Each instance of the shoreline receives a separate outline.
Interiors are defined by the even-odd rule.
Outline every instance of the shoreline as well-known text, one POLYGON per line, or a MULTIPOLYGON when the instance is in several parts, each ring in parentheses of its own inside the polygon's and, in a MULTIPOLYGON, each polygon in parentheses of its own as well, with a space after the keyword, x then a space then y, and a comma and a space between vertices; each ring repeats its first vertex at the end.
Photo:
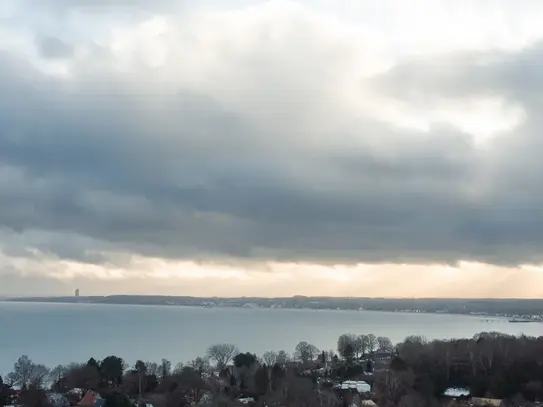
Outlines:
POLYGON ((265 310, 287 310, 310 311, 338 311, 361 312, 405 314, 442 315, 464 316, 477 318, 484 322, 529 323, 541 323, 543 320, 531 319, 525 319, 520 315, 487 314, 463 312, 453 312, 400 309, 396 310, 382 309, 364 309, 321 307, 318 308, 307 306, 290 307, 286 306, 277 307, 271 306, 245 306, 225 304, 210 306, 211 305, 195 304, 172 303, 164 302, 147 303, 128 301, 123 302, 91 301, 79 300, 74 300, 76 298, 52 297, 50 298, 8 298, 0 299, 0 302, 9 303, 17 303, 58 304, 99 305, 122 306, 171 307, 181 307, 211 309, 219 309, 224 308, 228 309, 265 310))

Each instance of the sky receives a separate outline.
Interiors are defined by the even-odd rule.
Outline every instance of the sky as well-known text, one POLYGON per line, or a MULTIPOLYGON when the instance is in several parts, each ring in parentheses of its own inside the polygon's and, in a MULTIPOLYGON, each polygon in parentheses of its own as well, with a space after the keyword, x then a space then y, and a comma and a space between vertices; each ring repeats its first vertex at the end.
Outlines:
POLYGON ((298 295, 424 297, 543 297, 543 140, 541 136, 543 103, 543 3, 538 0, 410 0, 315 0, 309 1, 257 0, 1 0, 0 9, 0 295, 70 295, 79 287, 82 295, 153 294, 209 296, 285 296, 298 295))

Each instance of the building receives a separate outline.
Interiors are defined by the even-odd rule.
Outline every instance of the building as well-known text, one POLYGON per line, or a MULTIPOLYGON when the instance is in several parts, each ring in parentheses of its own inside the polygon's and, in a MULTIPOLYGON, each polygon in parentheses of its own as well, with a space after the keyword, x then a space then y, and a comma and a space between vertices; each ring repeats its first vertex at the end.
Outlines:
POLYGON ((367 393, 371 392, 371 387, 367 382, 363 381, 359 381, 347 380, 349 381, 344 381, 344 382, 335 386, 334 387, 339 390, 354 390, 358 392, 359 393, 367 393))
POLYGON ((76 298, 79 297, 80 293, 79 289, 77 288, 75 291, 75 296, 76 298))
POLYGON ((91 391, 87 391, 83 397, 77 405, 77 407, 104 407, 105 403, 105 399, 100 396, 97 392, 91 391))

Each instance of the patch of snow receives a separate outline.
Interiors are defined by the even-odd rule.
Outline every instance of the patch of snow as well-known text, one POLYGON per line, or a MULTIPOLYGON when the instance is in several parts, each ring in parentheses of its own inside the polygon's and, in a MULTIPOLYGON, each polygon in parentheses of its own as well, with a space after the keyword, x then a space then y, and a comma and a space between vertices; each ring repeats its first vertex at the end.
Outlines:
POLYGON ((84 390, 80 388, 72 388, 74 389, 70 389, 67 393, 71 394, 75 394, 82 395, 84 392, 84 390))
POLYGON ((462 397, 469 396, 470 394, 470 390, 465 388, 447 388, 443 394, 443 395, 447 397, 462 397))

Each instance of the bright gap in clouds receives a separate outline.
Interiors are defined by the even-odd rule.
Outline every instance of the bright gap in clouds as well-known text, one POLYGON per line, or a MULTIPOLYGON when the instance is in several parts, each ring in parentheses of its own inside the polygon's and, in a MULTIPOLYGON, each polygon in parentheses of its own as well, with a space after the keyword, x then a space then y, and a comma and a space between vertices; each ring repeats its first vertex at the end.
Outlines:
POLYGON ((511 132, 523 123, 526 117, 526 113, 523 107, 508 103, 502 98, 478 98, 480 99, 452 100, 443 99, 432 103, 418 105, 411 103, 398 103, 394 101, 380 101, 376 114, 383 119, 399 126, 428 133, 434 125, 446 125, 454 127, 471 136, 476 147, 488 147, 494 138, 506 132, 511 132))
POLYGON ((46 276, 57 279, 69 290, 74 287, 85 286, 87 295, 131 292, 152 294, 209 296, 250 296, 257 292, 264 296, 287 296, 298 295, 368 297, 449 297, 469 298, 476 297, 533 298, 543 295, 543 275, 541 266, 523 266, 518 269, 492 266, 485 264, 464 262, 454 266, 429 265, 425 266, 396 264, 337 266, 327 267, 311 264, 277 263, 271 262, 260 266, 247 268, 202 263, 165 261, 161 259, 134 258, 123 269, 114 266, 99 267, 64 261, 60 262, 33 260, 25 264, 30 275, 39 276, 44 270, 46 276), (409 284, 408 280, 416 281, 416 284, 409 284))

